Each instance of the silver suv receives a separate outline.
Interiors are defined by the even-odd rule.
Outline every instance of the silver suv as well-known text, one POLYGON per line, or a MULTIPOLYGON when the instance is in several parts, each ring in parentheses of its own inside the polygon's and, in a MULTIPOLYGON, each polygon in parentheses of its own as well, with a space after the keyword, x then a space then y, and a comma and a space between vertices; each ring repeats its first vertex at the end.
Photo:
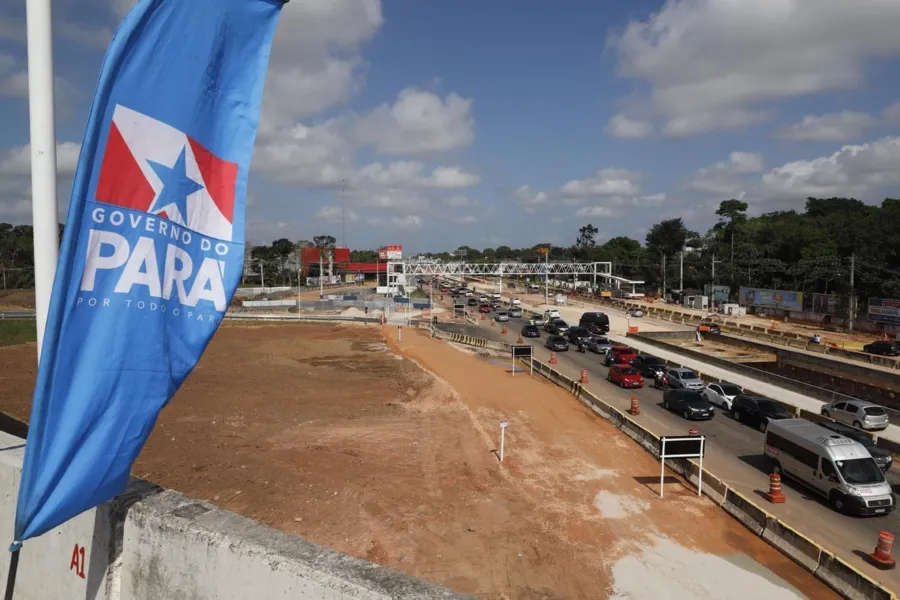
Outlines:
POLYGON ((821 411, 822 415, 857 428, 867 430, 885 430, 889 424, 888 416, 884 408, 873 403, 861 400, 848 400, 823 405, 821 411))
POLYGON ((670 387, 677 389, 682 389, 698 391, 702 391, 705 385, 702 379, 695 373, 689 369, 683 368, 671 369, 666 373, 670 387))

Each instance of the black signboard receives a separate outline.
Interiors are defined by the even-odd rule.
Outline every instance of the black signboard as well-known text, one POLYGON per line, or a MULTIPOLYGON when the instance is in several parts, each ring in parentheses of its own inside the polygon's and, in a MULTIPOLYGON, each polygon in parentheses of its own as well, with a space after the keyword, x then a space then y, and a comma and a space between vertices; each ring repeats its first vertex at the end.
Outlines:
POLYGON ((660 443, 660 454, 664 454, 666 458, 699 458, 705 455, 706 444, 705 443, 705 436, 699 436, 681 437, 662 437, 660 443))
POLYGON ((528 358, 532 356, 532 345, 512 345, 512 356, 515 358, 528 358))

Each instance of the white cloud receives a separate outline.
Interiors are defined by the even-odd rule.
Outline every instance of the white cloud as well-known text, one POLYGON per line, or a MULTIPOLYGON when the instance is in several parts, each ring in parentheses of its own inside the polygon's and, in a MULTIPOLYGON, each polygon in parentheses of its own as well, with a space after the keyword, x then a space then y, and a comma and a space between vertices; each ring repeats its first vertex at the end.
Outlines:
POLYGON ((423 222, 420 216, 411 215, 404 217, 393 217, 389 219, 380 217, 370 218, 367 222, 369 225, 402 230, 412 230, 421 229, 423 222))
POLYGON ((851 111, 842 111, 820 115, 807 115, 798 123, 780 128, 776 133, 776 137, 783 139, 798 141, 837 142, 845 142, 857 139, 863 135, 866 130, 876 125, 878 121, 866 113, 851 111))
POLYGON ((357 119, 353 127, 353 134, 360 144, 372 146, 380 154, 392 154, 419 155, 450 151, 470 145, 474 139, 474 121, 471 114, 472 100, 463 98, 453 92, 444 99, 430 92, 409 88, 401 91, 394 105, 384 104, 357 119))
POLYGON ((451 221, 462 224, 470 224, 478 222, 478 218, 472 215, 465 215, 467 216, 451 217, 450 219, 451 221))
POLYGON ((399 188, 380 191, 363 190, 355 191, 348 196, 348 200, 355 206, 384 211, 417 212, 422 212, 428 209, 431 204, 430 199, 413 190, 399 188))
POLYGON ((297 119, 319 113, 346 101, 362 84, 360 71, 364 64, 359 56, 359 47, 370 40, 383 25, 380 0, 295 0, 282 13, 275 36, 267 78, 260 130, 264 135, 281 127, 293 126, 297 119))
POLYGON ((480 183, 480 177, 457 166, 440 166, 433 169, 429 174, 425 176, 425 165, 418 161, 395 161, 387 164, 379 162, 372 163, 361 168, 353 175, 352 184, 361 187, 424 188, 449 189, 469 187, 480 183))
POLYGON ((547 204, 549 197, 547 193, 542 191, 536 191, 526 184, 516 189, 512 195, 514 202, 528 212, 534 212, 535 208, 547 204))
POLYGON ((613 137, 624 139, 632 139, 645 138, 651 135, 653 130, 653 126, 651 122, 647 120, 634 120, 622 114, 616 114, 608 122, 606 128, 606 132, 613 137))
POLYGON ((886 121, 890 124, 900 124, 900 101, 898 101, 885 108, 883 112, 884 117, 886 121))
POLYGON ((711 166, 699 169, 693 178, 688 182, 687 187, 694 191, 724 196, 739 196, 742 188, 748 184, 744 176, 762 172, 763 168, 763 157, 760 153, 732 152, 727 160, 718 162, 711 166))
POLYGON ((569 196, 584 197, 593 197, 619 195, 634 195, 639 193, 641 174, 624 169, 608 168, 599 170, 594 174, 586 179, 578 180, 572 180, 566 183, 561 189, 562 194, 569 196))
POLYGON ((759 194, 768 201, 779 204, 800 200, 810 196, 815 197, 847 196, 861 199, 888 186, 900 185, 900 170, 896 169, 900 161, 900 137, 886 137, 879 140, 859 145, 847 145, 829 156, 791 162, 774 169, 763 175, 759 194))
POLYGON ((355 222, 360 219, 354 210, 350 209, 343 210, 341 206, 326 205, 321 207, 313 216, 318 219, 331 223, 341 223, 345 218, 347 222, 355 222))
MULTIPOLYGON (((31 154, 30 143, 9 150, 0 155, 0 174, 25 178, 30 176, 30 167, 31 154)), ((73 176, 77 165, 77 161, 80 150, 80 144, 73 142, 57 143, 57 173, 60 178, 69 178, 73 176)))
POLYGON ((865 82, 865 61, 900 55, 900 3, 892 0, 728 0, 669 0, 646 20, 631 22, 610 44, 618 55, 620 75, 648 83, 653 111, 664 120, 664 132, 671 136, 689 136, 715 130, 743 128, 771 118, 771 102, 823 92, 858 88, 865 82))
POLYGON ((461 195, 454 195, 443 200, 444 205, 456 208, 473 206, 476 203, 468 197, 461 195))
POLYGON ((587 207, 583 207, 576 212, 576 216, 581 217, 610 217, 619 216, 618 213, 611 208, 606 206, 591 206, 587 207))

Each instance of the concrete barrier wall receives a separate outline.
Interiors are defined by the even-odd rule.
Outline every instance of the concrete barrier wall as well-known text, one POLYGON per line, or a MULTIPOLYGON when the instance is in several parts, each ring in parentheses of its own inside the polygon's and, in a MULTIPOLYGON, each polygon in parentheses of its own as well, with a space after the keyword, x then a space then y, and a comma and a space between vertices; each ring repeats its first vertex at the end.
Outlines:
MULTIPOLYGON (((243 600, 259 598, 289 598, 293 600, 375 600, 462 599, 466 596, 362 560, 344 555, 172 491, 166 491, 146 481, 133 479, 125 493, 108 503, 84 513, 40 537, 26 541, 21 552, 14 600, 39 600, 81 598, 88 600, 145 600, 149 599, 220 600, 243 600)), ((24 439, 0 432, 0 541, 12 542, 15 508, 24 449, 24 439)), ((0 553, 0 572, 7 574, 10 555, 4 548, 0 553)))
MULTIPOLYGON (((764 540, 794 560, 842 595, 853 600, 883 600, 896 599, 893 593, 828 551, 781 520, 770 514, 751 500, 727 486, 722 479, 704 469, 702 491, 714 502, 764 540)), ((611 406, 595 395, 540 361, 533 360, 534 370, 571 392, 600 416, 609 421, 653 455, 659 459, 659 437, 625 413, 611 406)), ((677 459, 666 461, 666 466, 697 487, 699 480, 699 464, 694 460, 677 459)))

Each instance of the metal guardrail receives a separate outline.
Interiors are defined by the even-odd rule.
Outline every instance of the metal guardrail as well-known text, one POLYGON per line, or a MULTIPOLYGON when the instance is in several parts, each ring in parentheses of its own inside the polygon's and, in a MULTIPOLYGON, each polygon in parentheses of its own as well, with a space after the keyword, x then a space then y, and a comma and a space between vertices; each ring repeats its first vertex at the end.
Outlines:
POLYGON ((0 312, 0 320, 11 320, 15 319, 19 320, 26 319, 35 319, 36 315, 34 311, 22 310, 24 311, 10 311, 0 312))

